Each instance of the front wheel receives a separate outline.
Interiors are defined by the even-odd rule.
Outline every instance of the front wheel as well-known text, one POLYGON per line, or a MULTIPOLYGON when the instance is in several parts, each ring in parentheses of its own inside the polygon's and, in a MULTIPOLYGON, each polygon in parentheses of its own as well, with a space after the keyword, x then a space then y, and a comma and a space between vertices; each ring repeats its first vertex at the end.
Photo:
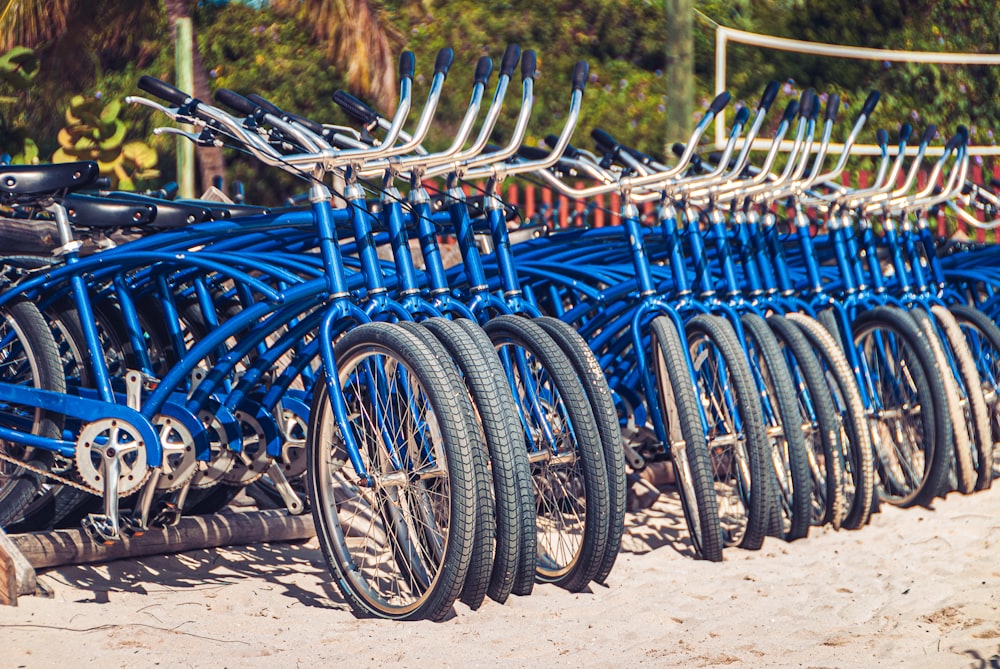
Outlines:
POLYGON ((328 383, 317 384, 309 419, 307 480, 319 542, 341 592, 357 613, 391 619, 441 619, 447 615, 461 592, 473 552, 478 494, 465 410, 458 402, 468 398, 450 386, 439 362, 416 336, 391 323, 367 323, 353 329, 335 345, 337 367, 333 398, 328 383))
POLYGON ((582 590, 599 573, 606 554, 610 528, 610 498, 602 442, 588 398, 572 365, 560 348, 542 328, 524 317, 501 316, 488 322, 485 328, 502 362, 508 383, 513 392, 531 467, 535 492, 538 559, 535 572, 538 580, 553 583, 572 591, 582 590))
POLYGON ((695 550, 704 560, 721 561, 723 557, 723 544, 718 506, 707 442, 706 429, 699 410, 698 401, 680 336, 674 324, 664 316, 650 322, 651 364, 655 376, 657 396, 686 523, 695 550))

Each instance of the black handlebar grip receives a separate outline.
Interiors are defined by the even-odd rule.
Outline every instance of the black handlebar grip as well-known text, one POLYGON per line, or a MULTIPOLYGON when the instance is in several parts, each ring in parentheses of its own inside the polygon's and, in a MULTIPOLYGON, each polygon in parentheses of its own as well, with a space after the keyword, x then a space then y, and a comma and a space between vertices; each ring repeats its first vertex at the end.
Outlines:
POLYGON ((767 85, 762 95, 758 107, 759 109, 768 110, 776 97, 777 93, 779 89, 779 85, 777 81, 770 81, 767 85))
MULTIPOLYGON (((574 159, 580 158, 581 154, 579 150, 571 144, 567 144, 563 152, 563 157, 574 159)), ((555 143, 551 142, 546 137, 546 144, 551 147, 555 147, 557 145, 555 143)))
POLYGON ((724 91, 714 98, 709 106, 709 110, 713 115, 717 115, 729 102, 732 97, 728 91, 724 91))
POLYGON ((815 89, 811 88, 807 90, 808 96, 808 104, 800 106, 800 115, 810 120, 814 120, 817 118, 821 103, 815 89))
POLYGON ((952 151, 967 140, 967 130, 965 130, 964 126, 959 126, 956 133, 947 143, 944 148, 944 152, 948 153, 952 151))
POLYGON ((905 123, 900 126, 899 132, 899 142, 905 142, 908 140, 912 133, 913 128, 909 123, 905 123))
POLYGON ((880 98, 880 91, 872 90, 866 99, 862 107, 860 114, 868 117, 874 109, 880 98))
POLYGON ((521 71, 522 81, 530 78, 532 79, 536 76, 537 64, 536 52, 533 50, 527 50, 522 54, 521 63, 521 71))
POLYGON ((797 100, 791 99, 787 105, 782 118, 782 122, 790 122, 794 117, 798 111, 799 104, 797 100))
POLYGON ((876 132, 876 144, 884 149, 888 143, 888 132, 883 128, 879 128, 876 132))
POLYGON ((345 91, 338 90, 332 95, 332 100, 345 111, 344 112, 365 126, 378 121, 380 115, 364 103, 345 91))
POLYGON ((284 112, 270 101, 256 94, 249 94, 245 98, 265 112, 280 117, 286 116, 284 112))
POLYGON ((521 145, 517 151, 518 155, 529 160, 538 160, 543 159, 549 156, 549 152, 543 149, 521 145))
POLYGON ((485 85, 491 74, 493 69, 493 64, 491 59, 487 56, 482 56, 477 63, 474 74, 474 84, 481 84, 485 85))
POLYGON ((412 79, 415 69, 415 57, 412 51, 405 51, 400 55, 399 64, 399 75, 401 79, 412 79))
POLYGON ((620 148, 619 143, 612 136, 601 128, 593 128, 590 134, 598 148, 603 153, 617 153, 620 148))
POLYGON ((934 138, 937 133, 936 125, 930 123, 925 130, 921 142, 923 144, 929 144, 934 138))
POLYGON ((750 109, 744 106, 737 110, 734 120, 734 125, 742 125, 746 123, 749 117, 750 113, 750 109))
POLYGON ((686 149, 686 145, 680 142, 676 142, 671 145, 671 150, 674 155, 678 157, 682 156, 686 149))
POLYGON ((307 129, 315 134, 322 136, 326 130, 321 123, 315 121, 306 117, 288 113, 286 116, 291 120, 307 129))
POLYGON ((579 61, 575 65, 572 76, 572 89, 575 91, 583 91, 589 76, 589 66, 587 62, 583 61, 579 61))
POLYGON ((440 74, 447 76, 454 59, 454 51, 449 47, 440 49, 437 55, 434 68, 435 75, 440 74))
POLYGON ((840 102, 840 97, 837 93, 829 95, 825 112, 825 121, 835 122, 839 110, 840 102))
POLYGON ((257 111, 258 106, 245 97, 226 88, 221 88, 216 91, 214 95, 216 101, 242 114, 249 116, 253 115, 257 111))
POLYGON ((179 106, 185 105, 194 100, 194 98, 186 93, 163 81, 147 75, 143 75, 139 80, 137 84, 138 88, 170 103, 179 106))
POLYGON ((799 104, 799 114, 800 118, 809 119, 812 115, 815 95, 813 89, 807 89, 801 94, 799 104))
POLYGON ((511 77, 521 56, 521 50, 519 45, 515 44, 509 44, 506 48, 501 60, 500 71, 500 76, 504 76, 511 77))

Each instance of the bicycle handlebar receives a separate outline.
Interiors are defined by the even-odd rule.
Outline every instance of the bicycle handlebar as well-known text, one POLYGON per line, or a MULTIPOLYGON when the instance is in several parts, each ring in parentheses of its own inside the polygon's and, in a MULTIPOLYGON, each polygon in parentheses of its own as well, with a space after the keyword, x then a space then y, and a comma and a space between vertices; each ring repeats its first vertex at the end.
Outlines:
POLYGON ((440 74, 447 76, 454 59, 454 52, 449 46, 439 51, 436 57, 434 69, 434 75, 440 74))
POLYGON ((521 57, 521 50, 519 46, 515 44, 509 44, 506 48, 501 60, 500 73, 503 76, 511 77, 521 57))
POLYGON ((163 81, 148 75, 144 75, 140 77, 137 85, 140 89, 179 107, 190 105, 199 101, 181 90, 163 81))

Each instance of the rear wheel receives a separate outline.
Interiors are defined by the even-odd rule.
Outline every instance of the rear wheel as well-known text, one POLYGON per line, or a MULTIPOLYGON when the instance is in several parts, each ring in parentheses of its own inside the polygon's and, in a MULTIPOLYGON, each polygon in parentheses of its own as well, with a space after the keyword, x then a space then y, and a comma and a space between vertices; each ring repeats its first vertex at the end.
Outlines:
MULTIPOLYGON (((51 332, 42 316, 34 305, 26 301, 14 301, 0 308, 0 383, 65 392, 65 382, 58 352, 51 332)), ((14 441, 0 440, 0 452, 4 457, 0 461, 0 527, 6 527, 11 521, 18 519, 35 497, 45 494, 46 483, 42 474, 24 467, 20 462, 40 471, 48 471, 53 462, 52 453, 40 449, 27 447, 14 441)), ((60 415, 14 402, 1 402, 0 407, 0 426, 28 434, 57 438, 61 433, 62 420, 60 415)))

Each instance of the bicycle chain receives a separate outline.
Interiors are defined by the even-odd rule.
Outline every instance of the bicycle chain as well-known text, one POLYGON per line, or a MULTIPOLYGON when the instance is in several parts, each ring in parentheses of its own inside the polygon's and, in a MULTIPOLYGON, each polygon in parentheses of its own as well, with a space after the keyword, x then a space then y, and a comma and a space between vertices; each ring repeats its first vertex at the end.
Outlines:
POLYGON ((92 495, 99 494, 92 488, 76 481, 64 477, 47 470, 26 463, 4 453, 0 451, 0 461, 4 461, 12 463, 22 468, 46 478, 51 479, 59 483, 82 491, 92 495))

